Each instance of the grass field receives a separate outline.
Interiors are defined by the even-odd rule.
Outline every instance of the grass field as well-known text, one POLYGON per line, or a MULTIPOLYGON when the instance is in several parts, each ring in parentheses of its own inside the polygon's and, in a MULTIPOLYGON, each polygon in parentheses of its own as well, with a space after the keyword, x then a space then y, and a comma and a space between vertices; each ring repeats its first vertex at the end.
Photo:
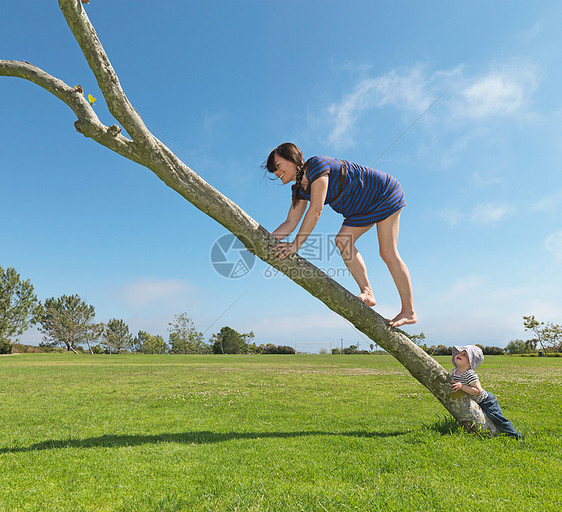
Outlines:
MULTIPOLYGON (((524 435, 522 442, 503 437, 488 439, 475 437, 455 429, 444 408, 390 356, 201 356, 27 354, 0 357, 1 393, 0 426, 0 509, 8 511, 193 511, 445 511, 458 510, 495 511, 562 510, 562 445, 561 438, 562 358, 531 358, 488 356, 478 373, 484 386, 497 396, 505 414, 524 435)), ((449 369, 450 357, 438 358, 449 369)))

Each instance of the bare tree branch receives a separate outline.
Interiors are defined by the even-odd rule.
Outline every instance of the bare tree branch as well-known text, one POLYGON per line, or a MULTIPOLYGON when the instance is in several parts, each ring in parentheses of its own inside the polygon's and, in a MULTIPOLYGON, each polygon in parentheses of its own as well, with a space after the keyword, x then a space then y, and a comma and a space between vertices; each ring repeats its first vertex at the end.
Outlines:
POLYGON ((35 83, 54 95, 70 107, 78 119, 74 125, 79 132, 114 151, 130 159, 138 162, 140 158, 139 152, 132 141, 120 134, 120 129, 115 125, 108 127, 101 123, 90 104, 84 97, 81 91, 77 90, 28 62, 0 60, 0 75, 23 78, 35 83))
POLYGON ((96 32, 90 21, 80 0, 59 0, 59 6, 95 77, 105 99, 109 110, 116 120, 120 122, 135 142, 142 142, 144 149, 153 150, 156 144, 153 136, 147 128, 139 115, 130 103, 121 86, 118 78, 103 48, 96 32))

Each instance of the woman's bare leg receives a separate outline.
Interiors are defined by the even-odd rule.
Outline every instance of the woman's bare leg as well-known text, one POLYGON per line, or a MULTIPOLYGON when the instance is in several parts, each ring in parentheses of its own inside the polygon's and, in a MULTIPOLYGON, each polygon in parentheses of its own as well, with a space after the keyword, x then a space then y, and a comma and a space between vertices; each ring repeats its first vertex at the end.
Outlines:
POLYGON ((377 231, 379 242, 380 255, 387 265, 395 283, 401 299, 402 308, 399 314, 391 320, 388 320, 392 327, 398 327, 405 324, 416 324, 417 318, 414 310, 412 289, 410 275, 406 265, 399 255, 397 247, 399 228, 400 210, 377 224, 377 231))
POLYGON ((344 262, 355 280, 359 286, 360 290, 359 298, 369 306, 374 306, 376 303, 372 289, 370 285, 365 264, 363 258, 355 247, 356 240, 373 226, 372 225, 361 227, 347 226, 343 225, 335 239, 336 245, 340 251, 344 262))

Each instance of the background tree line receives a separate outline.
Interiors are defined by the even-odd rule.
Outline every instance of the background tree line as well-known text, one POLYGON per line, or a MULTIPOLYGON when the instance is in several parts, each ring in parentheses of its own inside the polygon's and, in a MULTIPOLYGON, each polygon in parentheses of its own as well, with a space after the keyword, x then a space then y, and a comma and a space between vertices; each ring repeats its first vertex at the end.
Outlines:
MULTIPOLYGON (((164 340, 163 336, 141 331, 134 337, 125 321, 113 318, 106 323, 95 322, 95 308, 76 295, 64 295, 58 298, 48 298, 43 303, 39 301, 29 280, 23 280, 14 268, 0 269, 0 353, 12 353, 12 342, 34 324, 43 335, 42 349, 64 346, 67 351, 115 354, 127 352, 137 352, 149 354, 295 354, 293 347, 270 344, 257 346, 253 341, 254 333, 240 333, 230 327, 226 326, 206 340, 203 333, 197 330, 192 320, 184 312, 176 315, 168 328, 168 340, 164 340)), ((511 340, 505 348, 479 345, 486 355, 515 354, 534 354, 539 348, 544 355, 562 353, 562 326, 551 322, 540 322, 532 315, 523 317, 525 330, 531 332, 534 337, 527 340, 511 340)), ((427 345, 424 333, 410 334, 401 331, 430 355, 452 355, 452 347, 427 345)), ((338 348, 331 351, 335 354, 373 353, 373 344, 370 351, 359 351, 357 346, 352 345, 341 352, 338 348)))
POLYGON ((135 336, 131 333, 128 326, 122 319, 112 318, 106 323, 95 321, 95 307, 88 304, 76 294, 49 298, 42 302, 35 295, 33 286, 29 280, 23 280, 14 268, 0 268, 0 353, 12 353, 12 343, 31 326, 36 325, 43 336, 42 349, 47 350, 57 347, 65 347, 67 351, 80 352, 116 354, 128 352, 136 352, 148 354, 185 354, 294 353, 294 349, 271 344, 257 346, 253 341, 254 333, 240 333, 230 327, 226 326, 206 340, 203 333, 197 330, 192 320, 184 312, 176 315, 168 328, 168 339, 164 340, 163 336, 141 331, 135 336))
MULTIPOLYGON (((480 344, 475 344, 483 350, 484 355, 501 355, 506 354, 510 355, 521 354, 538 354, 540 348, 541 354, 545 356, 557 354, 558 355, 562 353, 562 325, 555 324, 551 322, 540 322, 535 319, 534 315, 523 317, 523 323, 525 330, 533 333, 536 337, 526 340, 516 339, 509 342, 505 348, 493 346, 484 346, 480 344)), ((452 355, 452 346, 436 345, 428 346, 425 341, 425 336, 423 332, 415 335, 405 333, 409 338, 427 353, 431 355, 452 355)))

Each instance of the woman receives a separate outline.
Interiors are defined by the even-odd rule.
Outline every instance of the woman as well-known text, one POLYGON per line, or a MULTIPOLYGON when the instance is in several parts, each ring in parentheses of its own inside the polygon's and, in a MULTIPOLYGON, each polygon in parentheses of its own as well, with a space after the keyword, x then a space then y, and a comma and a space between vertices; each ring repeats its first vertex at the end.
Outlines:
POLYGON ((365 263, 354 245, 358 238, 376 224, 381 257, 387 265, 397 288, 402 302, 402 310, 388 323, 393 327, 416 323, 417 319, 414 309, 411 282, 408 269, 398 253, 397 244, 401 208, 405 205, 404 194, 397 180, 384 173, 349 162, 323 156, 315 156, 305 162, 301 150, 293 143, 283 143, 271 152, 265 167, 285 184, 294 181, 292 188, 292 203, 287 218, 272 234, 280 241, 292 233, 304 215, 304 220, 293 242, 280 243, 275 249, 276 256, 283 260, 302 246, 318 222, 324 204, 328 204, 337 212, 344 216, 344 221, 335 241, 345 263, 360 288, 359 298, 370 307, 376 303, 368 278, 365 263))

